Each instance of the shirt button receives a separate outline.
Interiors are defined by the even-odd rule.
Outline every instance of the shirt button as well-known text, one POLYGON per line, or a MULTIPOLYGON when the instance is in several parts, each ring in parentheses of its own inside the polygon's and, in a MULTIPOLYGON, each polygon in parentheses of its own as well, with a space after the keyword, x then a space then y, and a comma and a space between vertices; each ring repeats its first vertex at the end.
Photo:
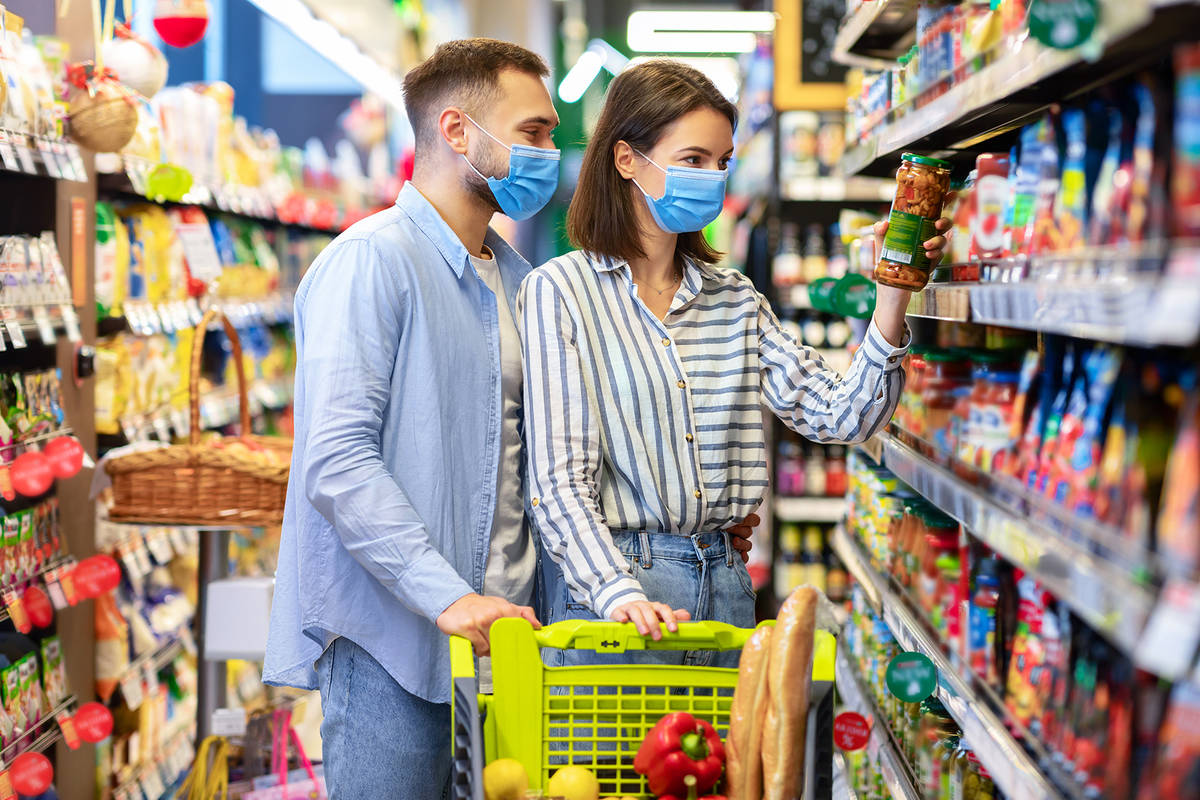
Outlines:
POLYGON ((665 338, 662 338, 661 342, 664 347, 668 347, 671 343, 669 338, 663 337, 665 338))
POLYGON ((897 359, 897 357, 893 356, 887 359, 888 363, 896 363, 897 359))
POLYGON ((686 382, 682 379, 681 379, 677 381, 677 387, 682 389, 686 387, 686 382))
POLYGON ((693 492, 695 493, 694 494, 695 498, 700 499, 702 496, 702 492, 698 489, 693 492))
POLYGON ((690 433, 685 434, 685 440, 690 443, 694 440, 694 436, 690 433))
POLYGON ((533 497, 531 502, 532 506, 536 507, 537 506, 539 505, 539 498, 535 497, 533 497))

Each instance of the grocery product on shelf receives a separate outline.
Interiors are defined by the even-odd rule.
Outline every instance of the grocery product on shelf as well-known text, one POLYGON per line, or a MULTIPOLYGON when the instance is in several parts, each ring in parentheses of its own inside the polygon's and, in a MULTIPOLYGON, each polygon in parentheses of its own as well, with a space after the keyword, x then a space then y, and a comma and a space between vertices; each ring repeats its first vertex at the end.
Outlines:
POLYGON ((944 198, 950 187, 950 163, 941 160, 912 154, 905 154, 897 174, 897 190, 888 222, 888 228, 875 275, 877 282, 903 289, 920 290, 928 280, 930 266, 923 243, 936 235, 934 224, 941 216, 944 198))

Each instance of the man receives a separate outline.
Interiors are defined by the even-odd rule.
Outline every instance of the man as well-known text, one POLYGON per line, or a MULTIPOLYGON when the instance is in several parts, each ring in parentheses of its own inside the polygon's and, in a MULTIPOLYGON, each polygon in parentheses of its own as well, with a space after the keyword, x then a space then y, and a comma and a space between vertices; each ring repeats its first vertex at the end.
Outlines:
POLYGON ((448 634, 464 635, 485 656, 491 622, 503 616, 523 616, 538 625, 531 603, 537 556, 523 509, 520 345, 511 310, 529 265, 487 226, 496 211, 524 220, 545 205, 557 184, 558 156, 550 134, 559 122, 543 80, 549 73, 542 58, 516 45, 483 38, 446 43, 405 77, 405 104, 416 139, 414 174, 394 206, 351 227, 319 256, 297 290, 295 442, 263 681, 320 690, 325 717, 322 732, 326 779, 332 800, 441 797, 447 791, 450 763, 448 634))

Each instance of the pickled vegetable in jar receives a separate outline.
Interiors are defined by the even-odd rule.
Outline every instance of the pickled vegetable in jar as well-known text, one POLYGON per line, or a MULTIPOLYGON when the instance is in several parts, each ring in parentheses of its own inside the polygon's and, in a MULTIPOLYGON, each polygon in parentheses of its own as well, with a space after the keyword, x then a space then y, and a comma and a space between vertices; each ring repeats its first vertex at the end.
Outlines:
POLYGON ((889 218, 889 224, 882 250, 874 274, 878 283, 902 289, 920 291, 928 283, 931 266, 922 244, 936 235, 935 222, 941 215, 945 197, 950 187, 950 164, 943 160, 907 153, 902 156, 902 163, 897 173, 897 189, 889 218))

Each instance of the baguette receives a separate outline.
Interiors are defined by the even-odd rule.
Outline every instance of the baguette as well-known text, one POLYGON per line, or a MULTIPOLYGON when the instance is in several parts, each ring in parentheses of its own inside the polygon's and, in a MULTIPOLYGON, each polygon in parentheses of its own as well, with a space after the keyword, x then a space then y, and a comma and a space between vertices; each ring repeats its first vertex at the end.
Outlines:
POLYGON ((772 627, 762 627, 753 634, 742 651, 739 663, 739 675, 732 702, 726 748, 726 794, 729 800, 762 800, 762 764, 760 751, 763 728, 763 712, 766 706, 767 678, 772 627))
POLYGON ((762 743, 764 797, 768 800, 795 800, 804 783, 806 737, 816 618, 819 593, 811 587, 806 586, 796 589, 782 607, 771 640, 767 683, 769 700, 762 743))

